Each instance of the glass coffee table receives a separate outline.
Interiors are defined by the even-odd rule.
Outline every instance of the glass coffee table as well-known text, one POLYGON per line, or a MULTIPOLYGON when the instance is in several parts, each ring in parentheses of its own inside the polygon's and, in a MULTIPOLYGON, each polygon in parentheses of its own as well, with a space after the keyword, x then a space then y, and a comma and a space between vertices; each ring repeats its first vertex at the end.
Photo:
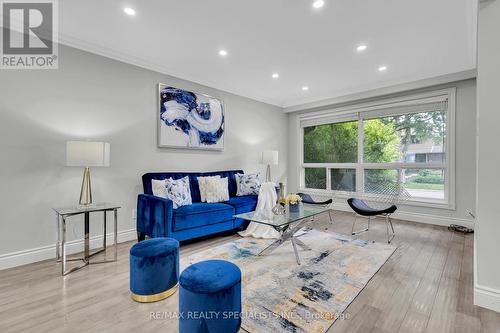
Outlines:
POLYGON ((298 265, 300 265, 300 260, 297 248, 298 245, 304 250, 311 250, 308 246, 299 239, 295 234, 304 226, 318 215, 325 213, 329 213, 330 223, 334 223, 331 216, 331 209, 326 206, 322 206, 303 204, 303 208, 297 213, 286 211, 286 215, 276 215, 271 212, 250 212, 236 215, 233 217, 265 225, 271 226, 281 234, 281 237, 259 253, 258 256, 269 254, 285 242, 289 240, 291 241, 294 251, 296 259, 298 265))

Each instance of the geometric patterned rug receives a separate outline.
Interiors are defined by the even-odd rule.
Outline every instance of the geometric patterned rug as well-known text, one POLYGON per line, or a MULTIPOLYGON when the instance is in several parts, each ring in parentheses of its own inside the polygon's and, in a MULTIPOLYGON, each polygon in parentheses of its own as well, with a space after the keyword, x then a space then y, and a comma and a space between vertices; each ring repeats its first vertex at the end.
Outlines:
POLYGON ((242 329, 252 333, 305 332, 324 333, 340 316, 397 248, 390 244, 371 242, 332 233, 326 233, 314 229, 302 231, 300 239, 313 250, 305 251, 298 247, 301 265, 297 265, 291 243, 287 241, 270 254, 263 256, 255 256, 274 240, 244 238, 185 257, 181 261, 181 270, 190 264, 209 259, 223 259, 234 263, 242 270, 242 329))

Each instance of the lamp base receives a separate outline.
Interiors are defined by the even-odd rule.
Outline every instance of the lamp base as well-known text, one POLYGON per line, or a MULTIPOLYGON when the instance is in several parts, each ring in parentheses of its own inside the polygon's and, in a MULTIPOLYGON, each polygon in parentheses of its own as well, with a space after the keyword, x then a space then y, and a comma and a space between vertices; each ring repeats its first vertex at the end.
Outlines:
POLYGON ((267 165, 266 174, 266 182, 270 182, 272 181, 271 178, 271 168, 269 164, 267 165))
POLYGON ((91 204, 92 204, 92 197, 91 182, 90 169, 89 167, 85 167, 83 177, 81 188, 79 204, 82 206, 87 206, 91 204))

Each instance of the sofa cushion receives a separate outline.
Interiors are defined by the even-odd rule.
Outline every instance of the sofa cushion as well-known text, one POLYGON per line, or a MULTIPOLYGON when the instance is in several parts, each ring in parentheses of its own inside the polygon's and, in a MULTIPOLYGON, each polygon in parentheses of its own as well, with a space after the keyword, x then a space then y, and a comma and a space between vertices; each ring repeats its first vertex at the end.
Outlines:
POLYGON ((184 230, 206 225, 214 224, 233 219, 233 215, 235 214, 235 210, 233 206, 221 203, 197 203, 180 207, 173 212, 173 227, 174 231, 184 230))
POLYGON ((200 196, 199 187, 198 183, 197 178, 203 176, 215 176, 219 175, 222 178, 228 177, 228 186, 229 196, 231 197, 235 196, 237 191, 236 186, 235 173, 243 174, 244 172, 241 170, 229 170, 225 171, 205 172, 204 173, 196 172, 173 172, 147 173, 142 176, 143 186, 145 194, 153 194, 152 189, 152 179, 161 180, 168 178, 179 179, 189 175, 190 181, 190 188, 192 200, 194 202, 200 202, 200 196))
POLYGON ((256 195, 248 195, 244 196, 232 197, 227 201, 223 203, 233 206, 235 209, 235 213, 237 214, 249 212, 255 210, 257 204, 258 196, 256 195))

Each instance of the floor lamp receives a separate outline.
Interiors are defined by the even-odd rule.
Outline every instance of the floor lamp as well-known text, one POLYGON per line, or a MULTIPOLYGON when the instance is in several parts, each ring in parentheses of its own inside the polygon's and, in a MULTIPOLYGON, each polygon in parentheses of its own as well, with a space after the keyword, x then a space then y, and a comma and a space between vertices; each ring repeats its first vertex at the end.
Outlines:
POLYGON ((262 159, 262 163, 266 165, 267 165, 266 174, 266 182, 271 182, 271 165, 278 165, 278 151, 268 150, 264 151, 263 150, 262 159))
POLYGON ((92 195, 91 184, 90 167, 107 167, 111 164, 109 163, 110 151, 110 144, 103 142, 75 141, 68 141, 66 144, 66 165, 69 166, 84 167, 84 171, 80 193, 80 199, 79 201, 80 205, 85 206, 92 204, 92 195))

